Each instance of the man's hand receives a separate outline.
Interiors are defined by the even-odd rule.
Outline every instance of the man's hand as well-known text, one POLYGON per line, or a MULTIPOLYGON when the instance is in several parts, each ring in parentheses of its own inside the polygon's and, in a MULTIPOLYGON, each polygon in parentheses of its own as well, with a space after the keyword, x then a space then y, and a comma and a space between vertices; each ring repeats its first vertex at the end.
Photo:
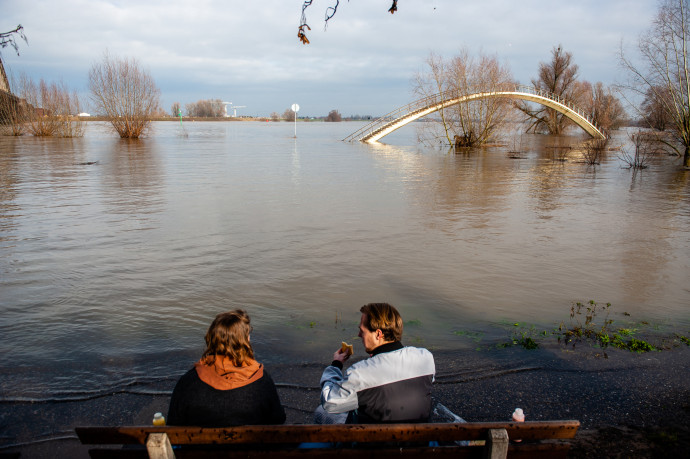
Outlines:
POLYGON ((333 354, 333 360, 335 360, 339 361, 343 363, 347 360, 348 360, 351 354, 347 351, 343 351, 341 347, 333 354))

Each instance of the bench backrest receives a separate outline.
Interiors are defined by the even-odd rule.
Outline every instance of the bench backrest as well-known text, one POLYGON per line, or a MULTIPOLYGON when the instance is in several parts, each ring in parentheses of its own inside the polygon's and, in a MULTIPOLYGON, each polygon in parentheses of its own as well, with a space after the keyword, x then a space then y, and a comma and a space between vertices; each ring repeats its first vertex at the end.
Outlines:
MULTIPOLYGON (((211 428, 170 426, 156 427, 149 426, 119 427, 79 427, 75 429, 82 444, 114 445, 148 444, 149 451, 158 451, 161 457, 175 457, 169 449, 169 445, 240 445, 244 455, 254 449, 258 451, 267 447, 280 447, 284 451, 296 449, 295 445, 302 443, 357 443, 360 449, 344 455, 350 457, 363 454, 362 443, 413 442, 418 446, 410 449, 431 452, 418 445, 430 442, 486 441, 489 446, 495 444, 493 449, 503 444, 499 449, 508 451, 508 439, 522 439, 523 443, 510 445, 512 450, 535 449, 533 443, 530 448, 530 440, 569 439, 575 437, 580 422, 573 420, 566 421, 499 422, 404 424, 293 425, 243 426, 225 428, 211 428)), ((545 450, 564 450, 556 445, 546 445, 545 450)), ((503 452, 496 455, 489 451, 489 457, 506 457, 503 452)), ((334 454, 332 450, 326 452, 326 456, 334 454)), ((306 450, 299 450, 302 455, 306 450)), ((565 444, 566 452, 569 445, 565 444)))

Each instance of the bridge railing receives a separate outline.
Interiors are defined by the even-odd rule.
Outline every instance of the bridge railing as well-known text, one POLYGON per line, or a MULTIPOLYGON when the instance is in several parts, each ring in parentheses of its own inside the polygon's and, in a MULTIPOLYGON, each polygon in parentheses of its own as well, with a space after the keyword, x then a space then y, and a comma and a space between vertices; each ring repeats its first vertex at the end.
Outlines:
POLYGON ((406 116, 410 116, 418 111, 456 97, 459 93, 456 91, 448 91, 436 94, 419 99, 412 102, 380 117, 351 134, 343 140, 346 141, 351 141, 373 133, 380 127, 386 124, 406 116))
POLYGON ((577 114, 584 119, 597 130, 605 134, 603 129, 600 128, 590 114, 573 104, 572 100, 566 99, 562 99, 559 95, 530 86, 524 85, 516 85, 516 92, 528 93, 546 98, 554 101, 566 107, 577 114))
MULTIPOLYGON (((343 141, 351 141, 360 139, 372 135, 390 123, 415 115, 420 111, 447 101, 460 98, 462 94, 459 90, 449 90, 444 92, 425 97, 398 108, 380 117, 346 137, 343 141)), ((493 87, 489 89, 479 89, 468 93, 496 93, 513 92, 530 94, 548 99, 558 103, 576 113, 596 129, 603 133, 604 131, 597 126, 590 114, 575 106, 570 100, 561 98, 559 95, 548 92, 532 86, 517 84, 507 84, 493 87)))

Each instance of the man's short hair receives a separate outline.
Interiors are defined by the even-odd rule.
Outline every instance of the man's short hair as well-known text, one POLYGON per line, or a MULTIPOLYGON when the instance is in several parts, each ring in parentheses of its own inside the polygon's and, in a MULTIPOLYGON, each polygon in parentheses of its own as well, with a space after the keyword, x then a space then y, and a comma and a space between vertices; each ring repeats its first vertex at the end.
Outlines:
POLYGON ((360 311, 365 315, 366 319, 364 324, 369 331, 373 332, 379 329, 383 332, 383 336, 386 341, 401 341, 403 330, 403 322, 401 316, 395 307, 387 303, 370 303, 361 307, 360 311))

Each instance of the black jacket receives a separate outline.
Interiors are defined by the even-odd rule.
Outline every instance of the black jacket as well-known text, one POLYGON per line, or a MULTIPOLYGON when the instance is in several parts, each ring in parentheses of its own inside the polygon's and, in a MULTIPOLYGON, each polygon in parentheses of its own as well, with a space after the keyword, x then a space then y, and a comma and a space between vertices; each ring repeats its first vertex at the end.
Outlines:
POLYGON ((265 369, 262 377, 251 384, 230 390, 220 390, 212 387, 201 380, 198 375, 197 371, 193 368, 180 378, 173 392, 170 403, 167 421, 167 425, 183 425, 209 427, 222 427, 242 425, 256 425, 281 424, 285 422, 286 416, 278 396, 273 380, 265 369))

